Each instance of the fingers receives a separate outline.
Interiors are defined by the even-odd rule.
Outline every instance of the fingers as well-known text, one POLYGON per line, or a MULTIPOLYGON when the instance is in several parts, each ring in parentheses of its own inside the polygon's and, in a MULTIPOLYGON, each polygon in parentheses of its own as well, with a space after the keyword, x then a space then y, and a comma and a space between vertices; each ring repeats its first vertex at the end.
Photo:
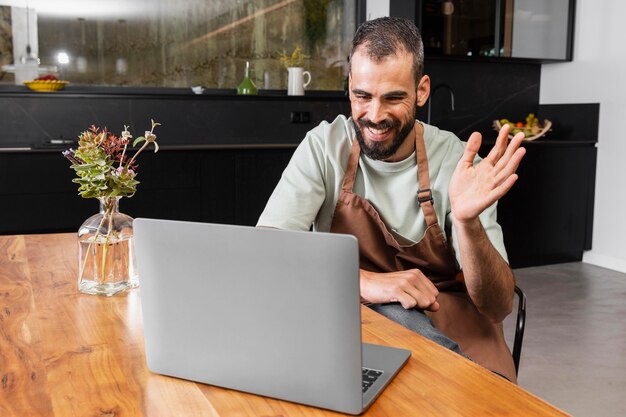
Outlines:
POLYGON ((433 303, 428 307, 424 309, 428 311, 434 312, 438 311, 440 309, 440 305, 437 300, 433 303))
POLYGON ((462 156, 459 162, 460 164, 464 164, 468 166, 472 166, 476 155, 478 153, 482 140, 482 135, 478 132, 473 132, 467 141, 464 154, 462 156))
POLYGON ((404 308, 408 309, 415 308, 424 309, 432 311, 436 311, 439 307, 437 300, 439 292, 433 283, 420 271, 416 269, 411 270, 395 272, 395 286, 392 290, 392 301, 400 302, 404 308))
POLYGON ((502 182, 491 191, 489 196, 489 200, 494 202, 502 198, 512 187, 518 178, 518 174, 512 174, 504 179, 502 182))
POLYGON ((496 143, 489 153, 485 159, 495 166, 505 152, 507 146, 508 138, 508 134, 510 129, 508 124, 505 124, 500 130, 496 139, 496 143))
POLYGON ((495 178, 496 180, 496 184, 501 184, 508 178, 515 173, 520 164, 522 159, 525 154, 526 149, 522 147, 512 151, 510 156, 503 157, 496 168, 497 173, 495 178))
POLYGON ((518 149, 520 149, 520 146, 524 138, 524 134, 520 132, 514 136, 510 143, 506 146, 505 151, 496 162, 494 165, 498 170, 502 170, 509 162, 513 157, 518 149))
MULTIPOLYGON (((500 130, 495 144, 489 153, 484 159, 490 163, 493 166, 498 168, 497 164, 500 164, 500 169, 508 161, 519 147, 524 137, 523 133, 519 133, 515 135, 510 144, 508 143, 509 125, 505 124, 500 130)), ((460 161, 466 164, 473 164, 473 161, 480 148, 482 136, 478 132, 474 132, 468 140, 464 154, 460 161)))
POLYGON ((525 147, 519 147, 524 137, 523 133, 515 135, 511 142, 507 148, 505 153, 497 163, 495 166, 495 183, 497 186, 508 185, 510 187, 515 182, 516 178, 512 180, 512 182, 507 181, 516 171, 526 151, 525 147))
MULTIPOLYGON (((492 191, 492 198, 497 200, 503 197, 512 187, 518 178, 518 175, 515 173, 520 164, 526 152, 526 148, 520 147, 519 148, 511 150, 511 156, 505 156, 506 160, 502 162, 504 165, 500 167, 500 172, 496 175, 495 182, 496 185, 492 191)), ((508 149, 506 153, 510 153, 508 149)), ((519 139, 522 140, 523 136, 519 139)))
POLYGON ((373 303, 379 303, 398 302, 406 309, 416 308, 424 310, 436 311, 440 308, 437 298, 439 291, 428 277, 426 277, 419 269, 412 269, 413 270, 400 271, 388 273, 376 273, 369 271, 361 270, 361 297, 366 301, 373 303))
POLYGON ((490 197, 498 199, 502 197, 512 187, 518 176, 512 177, 516 171, 525 153, 525 148, 520 146, 524 138, 524 134, 520 132, 515 135, 507 146, 509 128, 506 124, 500 131, 496 143, 484 161, 488 161, 493 167, 493 173, 488 175, 493 176, 493 188, 490 197))

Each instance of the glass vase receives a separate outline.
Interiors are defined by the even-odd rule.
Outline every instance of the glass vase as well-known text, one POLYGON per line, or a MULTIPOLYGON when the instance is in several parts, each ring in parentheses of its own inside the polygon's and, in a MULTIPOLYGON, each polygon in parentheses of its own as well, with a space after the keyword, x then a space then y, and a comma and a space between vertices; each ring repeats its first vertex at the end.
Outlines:
POLYGON ((78 283, 79 291, 86 294, 111 296, 139 285, 136 270, 133 230, 133 219, 129 216, 119 212, 119 203, 120 197, 99 198, 100 204, 100 211, 86 220, 80 227, 78 233, 79 257, 79 272, 78 283))
POLYGON ((238 87, 237 92, 238 95, 254 95, 258 94, 258 90, 255 84, 252 80, 250 76, 250 66, 248 60, 246 63, 244 79, 238 87))

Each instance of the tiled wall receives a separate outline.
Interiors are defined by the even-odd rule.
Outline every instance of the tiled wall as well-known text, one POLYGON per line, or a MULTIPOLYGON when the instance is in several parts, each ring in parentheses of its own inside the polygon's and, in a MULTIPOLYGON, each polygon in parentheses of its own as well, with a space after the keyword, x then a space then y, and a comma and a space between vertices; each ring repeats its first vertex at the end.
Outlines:
MULTIPOLYGON (((281 143, 296 143, 301 140, 305 132, 322 120, 332 120, 338 113, 349 114, 349 102, 342 92, 323 94, 308 93, 305 97, 288 97, 279 91, 270 96, 240 97, 225 89, 223 94, 195 96, 181 89, 172 94, 119 94, 123 89, 102 90, 98 93, 72 88, 57 94, 21 93, 16 86, 11 94, 0 90, 0 147, 28 145, 59 137, 72 138, 92 124, 106 126, 115 133, 125 124, 130 124, 134 131, 142 131, 152 117, 164 124, 160 129, 165 141, 175 144, 240 143, 256 142, 281 143), (310 111, 310 123, 292 124, 290 117, 292 111, 310 111)), ((425 70, 430 76, 433 90, 440 84, 447 84, 454 90, 455 110, 451 111, 449 91, 440 88, 432 99, 431 123, 455 133, 464 140, 474 131, 481 131, 486 138, 494 134, 491 125, 493 119, 523 120, 528 113, 538 111, 540 64, 427 60, 425 70)), ((418 118, 427 121, 427 107, 418 109, 418 118)))
MULTIPOLYGON (((425 73, 431 77, 431 93, 439 84, 448 84, 454 92, 455 110, 451 111, 451 103, 449 91, 441 87, 431 98, 431 123, 455 133, 465 141, 473 131, 478 131, 486 135, 492 133, 492 121, 496 119, 523 120, 528 113, 538 111, 541 64, 534 63, 462 61, 458 60, 426 60, 425 73)), ((422 121, 427 119, 426 107, 417 112, 422 121)))

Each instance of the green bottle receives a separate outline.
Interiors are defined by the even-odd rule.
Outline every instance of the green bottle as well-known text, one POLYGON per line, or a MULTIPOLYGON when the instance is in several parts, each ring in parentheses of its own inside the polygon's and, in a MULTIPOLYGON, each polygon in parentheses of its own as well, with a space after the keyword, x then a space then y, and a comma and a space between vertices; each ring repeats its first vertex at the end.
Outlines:
POLYGON ((250 68, 249 63, 250 62, 246 61, 245 75, 244 79, 237 89, 237 95, 254 95, 258 94, 258 90, 256 86, 250 77, 250 68))

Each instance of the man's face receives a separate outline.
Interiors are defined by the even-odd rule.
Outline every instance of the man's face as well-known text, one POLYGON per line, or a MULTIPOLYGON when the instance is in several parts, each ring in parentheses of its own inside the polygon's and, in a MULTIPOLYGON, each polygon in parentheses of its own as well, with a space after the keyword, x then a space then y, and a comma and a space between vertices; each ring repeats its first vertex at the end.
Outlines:
POLYGON ((406 158, 413 152, 414 146, 412 134, 418 102, 414 76, 412 55, 404 52, 386 58, 381 62, 374 62, 361 52, 361 47, 352 55, 350 81, 350 95, 352 116, 361 149, 369 158, 390 161, 396 161, 406 158))

